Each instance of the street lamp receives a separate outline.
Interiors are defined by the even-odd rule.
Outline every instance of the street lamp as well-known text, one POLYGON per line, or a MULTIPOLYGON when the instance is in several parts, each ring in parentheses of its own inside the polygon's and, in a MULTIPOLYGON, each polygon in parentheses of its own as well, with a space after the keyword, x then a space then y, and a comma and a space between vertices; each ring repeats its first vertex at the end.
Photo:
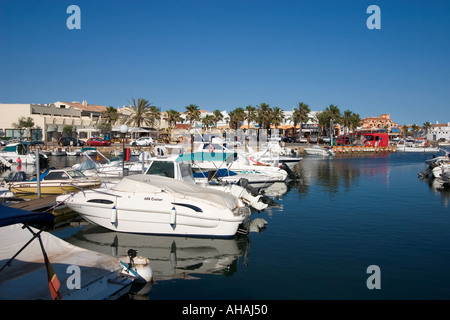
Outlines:
POLYGON ((120 132, 122 133, 123 149, 123 163, 122 161, 123 177, 124 175, 124 170, 125 152, 125 138, 126 134, 128 131, 128 126, 124 124, 120 126, 120 132))

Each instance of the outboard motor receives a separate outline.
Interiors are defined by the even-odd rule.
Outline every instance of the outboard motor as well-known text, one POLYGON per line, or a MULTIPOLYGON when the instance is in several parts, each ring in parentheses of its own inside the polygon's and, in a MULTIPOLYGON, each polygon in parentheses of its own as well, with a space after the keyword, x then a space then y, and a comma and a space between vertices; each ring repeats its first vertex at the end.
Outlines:
POLYGON ((5 178, 5 181, 8 182, 16 182, 25 181, 27 180, 26 173, 23 171, 19 171, 15 173, 15 175, 11 178, 5 178))
POLYGON ((288 173, 288 177, 291 179, 298 179, 299 177, 299 175, 290 169, 287 164, 283 162, 280 166, 281 167, 279 168, 284 170, 288 173))
POLYGON ((47 168, 49 165, 49 161, 48 157, 40 153, 39 154, 39 164, 40 168, 47 168))
POLYGON ((252 196, 256 196, 260 194, 259 193, 258 190, 249 184, 248 179, 244 178, 240 178, 236 184, 246 189, 252 196))

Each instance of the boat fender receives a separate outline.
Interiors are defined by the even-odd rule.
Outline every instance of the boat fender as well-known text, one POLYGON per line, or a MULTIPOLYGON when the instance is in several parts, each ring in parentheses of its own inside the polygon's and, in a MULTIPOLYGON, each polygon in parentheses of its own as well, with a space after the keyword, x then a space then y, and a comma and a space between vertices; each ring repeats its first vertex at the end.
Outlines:
POLYGON ((210 153, 214 153, 214 147, 211 143, 209 146, 209 151, 210 153))
POLYGON ((172 228, 174 228, 176 223, 176 211, 175 207, 173 207, 170 213, 170 226, 171 224, 172 228))
POLYGON ((117 210, 115 206, 114 205, 111 209, 111 221, 110 221, 112 225, 115 225, 117 222, 117 210))

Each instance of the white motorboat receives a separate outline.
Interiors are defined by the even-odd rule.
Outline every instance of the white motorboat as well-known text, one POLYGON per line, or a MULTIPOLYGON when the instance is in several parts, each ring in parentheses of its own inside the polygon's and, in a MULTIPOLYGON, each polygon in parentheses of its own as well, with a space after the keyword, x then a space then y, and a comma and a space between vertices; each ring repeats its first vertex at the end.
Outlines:
POLYGON ((315 146, 304 148, 302 149, 304 150, 306 154, 311 155, 331 156, 334 156, 335 153, 334 152, 331 148, 327 148, 315 145, 315 146))
POLYGON ((122 178, 118 183, 108 188, 103 188, 79 192, 70 196, 59 196, 56 201, 65 202, 68 207, 77 212, 88 221, 114 231, 133 233, 179 235, 186 236, 233 237, 248 220, 250 213, 250 208, 245 205, 236 197, 227 193, 203 187, 166 177, 137 174, 122 178))
MULTIPOLYGON (((18 179, 14 179, 14 181, 8 182, 5 184, 10 190, 16 194, 20 194, 37 195, 39 186, 41 194, 53 195, 76 191, 85 188, 90 188, 99 187, 101 183, 100 179, 93 177, 86 177, 84 174, 77 170, 67 168, 65 169, 48 169, 47 171, 40 175, 39 184, 36 178, 30 180, 18 179)), ((15 175, 26 176, 21 171, 15 175)))
POLYGON ((426 152, 435 153, 440 151, 441 150, 437 147, 433 147, 429 146, 427 147, 421 146, 417 146, 397 145, 396 150, 396 151, 403 152, 418 152, 422 153, 426 152))
MULTIPOLYGON (((54 226, 54 215, 49 212, 33 212, 2 206, 0 218, 0 262, 0 300, 53 300, 57 299, 68 300, 93 300, 118 299, 129 291, 134 280, 141 279, 141 273, 123 273, 128 269, 119 258, 85 249, 72 245, 61 239, 47 232, 30 226, 36 224, 54 226)), ((132 266, 131 270, 136 271, 132 266)))
POLYGON ((423 140, 414 139, 410 138, 406 138, 408 139, 403 139, 398 142, 396 146, 396 151, 401 152, 419 152, 423 153, 425 152, 436 153, 440 151, 440 147, 433 147, 423 140))
POLYGON ((436 165, 432 167, 431 171, 434 178, 439 178, 444 174, 445 174, 450 171, 450 161, 446 160, 448 161, 440 161, 436 162, 436 165))
POLYGON ((220 178, 231 183, 236 183, 242 178, 246 178, 251 185, 255 188, 263 188, 267 187, 273 183, 281 181, 286 181, 288 177, 295 178, 295 173, 286 165, 281 164, 280 167, 268 165, 249 165, 245 164, 239 160, 239 154, 235 153, 198 151, 193 153, 180 155, 179 162, 183 158, 190 161, 194 172, 202 172, 205 177, 207 177, 209 172, 220 172, 224 173, 220 178))
POLYGON ((266 169, 260 167, 274 167, 279 168, 282 163, 285 163, 290 169, 303 158, 297 155, 297 150, 290 148, 281 148, 278 142, 267 142, 264 146, 263 150, 256 151, 249 145, 238 148, 231 148, 227 145, 219 138, 215 138, 210 142, 201 142, 195 152, 214 153, 236 153, 236 159, 229 169, 236 170, 240 169, 243 170, 250 170, 254 167, 259 167, 260 171, 266 169))
POLYGON ((266 149, 258 152, 255 152, 251 146, 247 146, 248 153, 247 154, 248 159, 248 163, 254 165, 265 165, 278 166, 284 162, 291 170, 302 158, 298 154, 297 150, 292 148, 282 147, 280 146, 279 142, 273 142, 269 141, 266 149))
POLYGON ((441 178, 441 175, 446 172, 450 171, 450 158, 449 153, 444 151, 447 155, 443 156, 434 157, 425 161, 426 167, 423 171, 419 173, 419 177, 428 178, 441 178))
POLYGON ((87 176, 95 176, 103 179, 107 178, 109 179, 113 178, 118 179, 124 175, 137 174, 145 172, 145 163, 134 161, 123 161, 116 157, 109 159, 106 157, 99 151, 94 148, 83 148, 82 150, 83 156, 85 156, 87 160, 83 162, 73 165, 72 168, 80 171, 87 176))
POLYGON ((16 143, 8 144, 0 152, 0 156, 4 159, 13 163, 24 164, 35 164, 36 160, 34 154, 30 154, 28 148, 28 144, 21 142, 16 143))
MULTIPOLYGON (((178 156, 154 157, 150 160, 146 174, 162 176, 172 178, 194 184, 198 184, 204 187, 211 188, 235 195, 250 206, 258 210, 262 210, 266 208, 267 204, 263 202, 263 196, 255 193, 253 188, 245 188, 241 186, 241 179, 248 179, 250 175, 241 175, 237 174, 224 176, 219 178, 215 176, 216 172, 212 174, 207 173, 203 175, 199 173, 194 174, 190 163, 187 159, 193 159, 196 154, 185 154, 178 156)), ((203 153, 197 153, 197 155, 203 155, 203 153)))

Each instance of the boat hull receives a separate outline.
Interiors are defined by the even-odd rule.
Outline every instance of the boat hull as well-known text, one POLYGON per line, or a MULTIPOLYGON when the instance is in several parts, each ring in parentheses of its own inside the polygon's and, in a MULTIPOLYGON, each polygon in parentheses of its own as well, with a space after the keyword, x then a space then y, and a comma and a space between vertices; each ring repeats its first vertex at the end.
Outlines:
POLYGON ((240 214, 227 208, 205 204, 201 204, 191 199, 177 198, 167 192, 153 193, 136 193, 130 194, 122 193, 111 195, 109 189, 100 189, 76 194, 69 198, 66 203, 68 207, 77 212, 85 219, 92 223, 114 231, 130 233, 214 237, 230 237, 236 234, 240 225, 249 216, 249 212, 240 214))
POLYGON ((333 154, 328 151, 323 149, 313 148, 303 148, 306 154, 310 155, 314 155, 329 156, 333 154))
POLYGON ((433 152, 435 153, 440 151, 440 149, 439 148, 427 147, 415 147, 401 146, 397 146, 396 151, 403 152, 418 152, 422 153, 429 152, 433 152))

